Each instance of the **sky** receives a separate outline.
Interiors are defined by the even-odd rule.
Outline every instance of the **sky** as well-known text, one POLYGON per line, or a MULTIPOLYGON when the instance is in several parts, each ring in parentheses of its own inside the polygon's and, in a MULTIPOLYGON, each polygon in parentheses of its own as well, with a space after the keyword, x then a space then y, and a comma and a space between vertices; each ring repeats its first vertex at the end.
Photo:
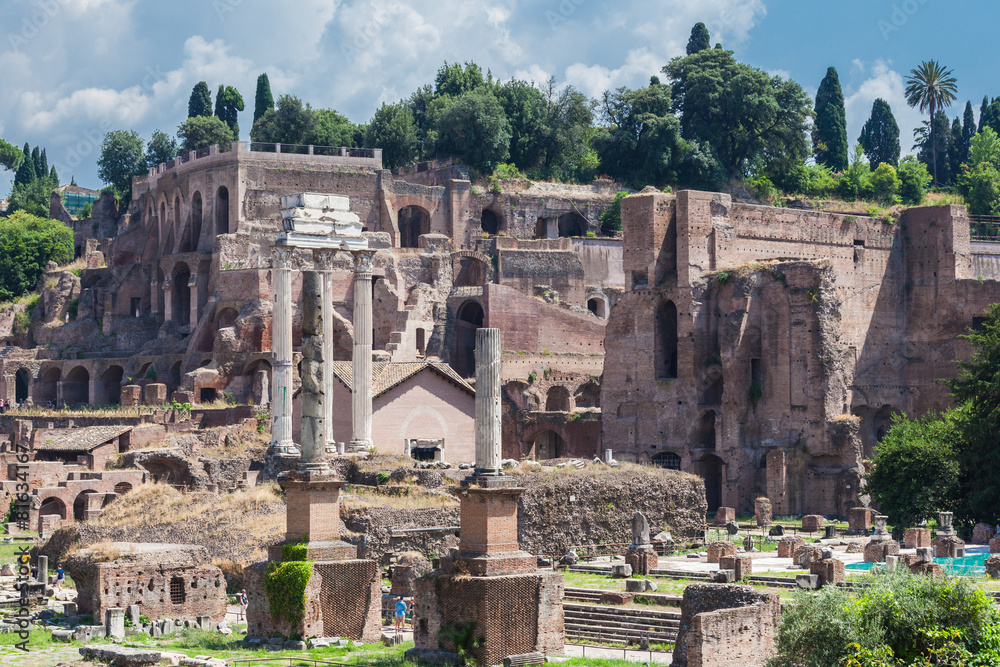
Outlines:
MULTIPOLYGON (((500 79, 519 78, 540 83, 554 75, 559 86, 572 85, 595 98, 608 88, 644 86, 673 57, 682 55, 694 22, 707 24, 713 43, 720 42, 742 62, 796 81, 812 96, 830 65, 837 68, 845 95, 849 138, 854 144, 876 98, 886 98, 897 117, 904 153, 909 151, 922 114, 904 104, 905 75, 923 60, 936 59, 955 71, 959 96, 949 115, 960 115, 968 98, 977 113, 984 95, 1000 96, 1000 82, 993 80, 996 62, 981 45, 992 44, 1000 7, 994 0, 970 0, 958 4, 935 0, 842 0, 835 2, 808 0, 345 0, 4 0, 0 4, 0 137, 15 145, 41 145, 65 184, 73 176, 82 187, 100 188, 96 160, 104 133, 114 129, 134 129, 147 139, 156 128, 172 134, 185 118, 191 88, 204 79, 214 93, 220 83, 237 87, 247 102, 240 120, 242 140, 249 139, 256 77, 267 71, 274 95, 293 94, 317 108, 334 108, 355 122, 366 122, 381 102, 395 102, 433 79, 442 62, 474 61, 500 79)), ((8 194, 13 174, 0 170, 0 196, 8 194)))

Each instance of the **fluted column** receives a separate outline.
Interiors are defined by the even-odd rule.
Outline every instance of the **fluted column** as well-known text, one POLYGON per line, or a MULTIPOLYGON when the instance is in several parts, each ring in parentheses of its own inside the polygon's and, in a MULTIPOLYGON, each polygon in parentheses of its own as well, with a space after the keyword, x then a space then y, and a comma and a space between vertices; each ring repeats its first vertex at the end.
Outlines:
POLYGON ((302 330, 301 399, 301 458, 297 468, 304 471, 318 471, 327 469, 325 452, 327 432, 325 424, 327 396, 325 391, 324 364, 324 346, 323 334, 325 293, 323 287, 323 275, 315 270, 303 272, 302 330))
POLYGON ((500 330, 495 328, 481 328, 476 331, 475 346, 476 371, 475 369, 476 389, 475 471, 477 476, 502 475, 501 454, 501 363, 500 330))
POLYGON ((352 448, 356 451, 372 448, 372 278, 374 250, 352 251, 354 258, 354 324, 352 413, 352 448))
POLYGON ((325 425, 324 446, 327 452, 335 452, 336 444, 333 437, 333 344, 333 328, 334 320, 332 313, 333 276, 332 271, 335 252, 331 250, 314 250, 314 267, 322 275, 323 297, 322 305, 323 339, 323 373, 325 401, 325 410, 324 419, 325 425))
POLYGON ((275 453, 298 454, 298 449, 293 442, 292 429, 293 350, 292 345, 292 252, 291 248, 272 247, 272 271, 274 291, 274 298, 272 324, 272 346, 273 352, 271 413, 272 411, 272 437, 271 448, 275 453))

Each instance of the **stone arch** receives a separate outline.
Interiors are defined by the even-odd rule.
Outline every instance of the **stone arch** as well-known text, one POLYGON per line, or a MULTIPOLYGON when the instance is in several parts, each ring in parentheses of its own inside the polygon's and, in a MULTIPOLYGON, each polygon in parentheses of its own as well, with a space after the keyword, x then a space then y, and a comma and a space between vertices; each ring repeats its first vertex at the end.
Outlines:
POLYGON ((588 310, 600 319, 605 320, 608 318, 609 312, 609 302, 606 296, 598 294, 593 294, 588 297, 587 306, 588 310))
POLYGON ((178 262, 173 266, 171 283, 172 315, 174 321, 182 325, 190 324, 191 298, 191 289, 189 284, 191 273, 188 265, 184 262, 178 262))
POLYGON ((239 314, 234 308, 226 307, 216 314, 216 329, 228 328, 233 326, 239 314))
POLYGON ((457 311, 455 327, 453 366, 457 372, 465 377, 473 377, 475 370, 475 330, 484 326, 484 311, 482 305, 473 298, 462 303, 457 311))
POLYGON ((492 258, 483 253, 469 250, 452 252, 453 280, 453 286, 478 286, 494 282, 494 267, 492 258))
POLYGON ((705 488, 708 511, 713 511, 722 506, 722 489, 723 461, 717 456, 709 454, 703 457, 694 463, 694 473, 702 477, 705 483, 705 488))
POLYGON ((86 404, 90 402, 89 392, 90 374, 88 370, 82 366, 76 366, 67 374, 63 384, 63 397, 64 401, 67 405, 86 404))
POLYGON ((191 481, 190 464, 181 456, 167 454, 163 455, 154 455, 142 460, 136 460, 135 464, 146 470, 152 481, 177 486, 188 486, 191 481))
POLYGON ((58 384, 61 379, 61 369, 57 366, 52 366, 45 370, 41 375, 40 379, 35 386, 35 400, 37 404, 44 405, 50 402, 55 403, 58 399, 58 384))
POLYGON ((598 383, 593 381, 589 381, 579 387, 575 393, 575 403, 577 408, 600 408, 600 387, 598 383))
POLYGON ((713 410, 708 410, 700 417, 691 432, 690 439, 693 447, 698 448, 715 450, 717 445, 716 437, 716 412, 713 410))
POLYGON ((67 520, 67 508, 65 503, 60 497, 53 495, 42 499, 38 515, 38 524, 35 529, 41 530, 41 520, 43 516, 47 516, 54 515, 59 516, 61 520, 67 520))
POLYGON ((191 207, 190 224, 185 235, 187 240, 184 251, 187 252, 197 251, 200 244, 201 231, 203 222, 203 198, 200 192, 196 191, 192 196, 191 203, 191 207))
POLYGON ((539 239, 543 239, 548 238, 549 223, 549 219, 544 217, 538 217, 536 222, 535 229, 534 238, 539 239))
POLYGON ((73 507, 73 518, 77 521, 84 521, 87 517, 86 515, 88 503, 87 497, 98 492, 92 489, 85 489, 78 494, 74 500, 73 507))
POLYGON ((96 401, 97 403, 120 404, 121 396, 121 385, 124 375, 124 369, 119 365, 110 365, 101 376, 101 394, 96 401))
POLYGON ((525 393, 529 390, 530 386, 525 382, 517 380, 511 380, 503 385, 503 391, 511 402, 513 402, 518 410, 523 410, 527 409, 527 403, 525 393))
POLYGON ((427 208, 414 204, 404 206, 397 211, 398 247, 409 248, 419 248, 419 237, 424 234, 430 233, 430 213, 427 208))
POLYGON ((560 216, 558 220, 558 237, 581 237, 586 235, 586 231, 590 228, 586 219, 581 215, 575 211, 571 211, 560 216))
POLYGON ((674 379, 678 377, 678 340, 677 309, 672 301, 667 300, 662 302, 657 306, 654 327, 654 349, 656 373, 658 379, 674 379))
POLYGON ((22 367, 15 372, 15 400, 19 403, 26 401, 30 395, 32 380, 30 371, 26 368, 22 367))
POLYGON ((230 213, 229 194, 227 186, 220 186, 217 191, 215 205, 215 235, 229 234, 230 213))
POLYGON ((120 482, 114 485, 114 492, 120 496, 130 492, 133 488, 132 484, 125 482, 120 482))
POLYGON ((505 222, 503 214, 496 211, 490 208, 484 208, 481 213, 480 220, 480 225, 482 232, 491 236, 496 236, 501 230, 505 229, 505 222))
POLYGON ((415 407, 409 412, 401 423, 399 431, 399 437, 401 441, 408 439, 432 439, 438 437, 447 440, 449 433, 449 429, 446 421, 437 409, 425 405, 415 407), (416 428, 427 428, 427 423, 434 422, 439 430, 435 433, 429 433, 425 431, 418 431, 411 434, 409 430, 414 421, 418 421, 416 428))
POLYGON ((531 436, 531 441, 535 460, 543 460, 561 458, 567 456, 565 440, 559 433, 552 429, 545 428, 540 430, 531 436))
MULTIPOLYGON (((179 360, 172 365, 170 370, 168 387, 171 392, 178 390, 181 382, 181 377, 182 361, 179 360)), ((171 398, 168 394, 168 400, 171 398)))
POLYGON ((566 387, 559 385, 549 387, 546 397, 545 411, 549 412, 571 412, 571 407, 570 394, 566 387))

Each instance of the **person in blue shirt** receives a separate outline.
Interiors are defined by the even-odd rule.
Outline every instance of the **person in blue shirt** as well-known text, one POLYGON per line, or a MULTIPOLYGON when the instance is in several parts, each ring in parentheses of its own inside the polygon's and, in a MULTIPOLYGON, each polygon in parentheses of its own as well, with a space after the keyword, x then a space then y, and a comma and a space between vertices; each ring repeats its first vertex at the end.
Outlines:
POLYGON ((397 600, 395 607, 395 630, 404 630, 405 615, 408 607, 402 597, 397 600))
POLYGON ((65 574, 61 564, 57 564, 56 577, 56 590, 61 592, 63 582, 65 578, 65 574))

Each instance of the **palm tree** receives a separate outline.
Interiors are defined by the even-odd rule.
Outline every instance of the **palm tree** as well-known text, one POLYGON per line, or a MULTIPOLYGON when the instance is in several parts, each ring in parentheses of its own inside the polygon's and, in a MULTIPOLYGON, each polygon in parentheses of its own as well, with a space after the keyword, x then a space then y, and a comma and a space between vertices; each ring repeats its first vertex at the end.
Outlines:
POLYGON ((950 106, 956 97, 956 80, 952 75, 952 70, 946 69, 936 61, 923 61, 918 68, 912 69, 906 83, 905 95, 909 107, 919 107, 921 112, 929 110, 930 122, 930 136, 934 176, 934 184, 938 183, 937 174, 936 140, 934 129, 934 121, 936 111, 950 106))

